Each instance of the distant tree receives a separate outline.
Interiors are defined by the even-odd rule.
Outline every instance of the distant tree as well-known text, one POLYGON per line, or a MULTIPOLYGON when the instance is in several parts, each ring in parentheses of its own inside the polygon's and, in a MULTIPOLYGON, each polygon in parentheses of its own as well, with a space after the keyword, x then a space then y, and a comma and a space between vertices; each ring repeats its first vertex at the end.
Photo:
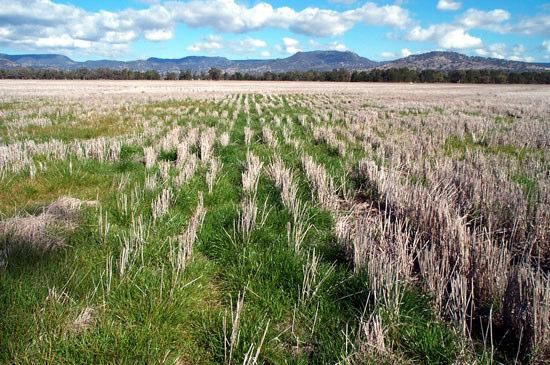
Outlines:
POLYGON ((149 70, 144 73, 144 78, 147 80, 160 80, 160 75, 157 71, 153 70, 149 70))
POLYGON ((166 80, 178 80, 179 78, 179 74, 175 72, 170 72, 166 74, 164 78, 166 80))
POLYGON ((220 80, 222 76, 222 70, 214 67, 209 69, 208 74, 209 79, 214 80, 220 80))
POLYGON ((448 76, 449 77, 449 81, 453 83, 464 83, 466 79, 466 71, 462 70, 459 70, 455 71, 451 71, 448 76))
POLYGON ((193 78, 193 76, 190 70, 185 70, 187 71, 180 71, 179 78, 181 80, 192 80, 193 78))

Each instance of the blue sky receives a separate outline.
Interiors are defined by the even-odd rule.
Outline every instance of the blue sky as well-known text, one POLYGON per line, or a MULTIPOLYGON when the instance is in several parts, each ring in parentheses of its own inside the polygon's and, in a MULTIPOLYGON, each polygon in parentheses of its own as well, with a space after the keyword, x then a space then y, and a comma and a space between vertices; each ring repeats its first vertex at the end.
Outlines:
POLYGON ((433 50, 451 50, 473 55, 528 61, 550 62, 550 2, 535 0, 512 1, 428 0, 367 1, 351 0, 288 1, 282 0, 245 1, 235 0, 117 0, 106 1, 78 0, 0 0, 0 53, 63 53, 77 60, 112 58, 126 60, 153 57, 176 58, 192 55, 222 56, 239 59, 286 57, 296 52, 320 49, 349 50, 374 60, 385 60, 433 50))

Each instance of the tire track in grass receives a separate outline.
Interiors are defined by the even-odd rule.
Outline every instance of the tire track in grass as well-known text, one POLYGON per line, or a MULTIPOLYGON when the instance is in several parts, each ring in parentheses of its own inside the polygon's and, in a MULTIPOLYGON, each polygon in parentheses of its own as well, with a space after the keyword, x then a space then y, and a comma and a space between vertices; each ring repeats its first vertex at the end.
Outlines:
POLYGON ((308 202, 311 198, 308 187, 300 170, 295 167, 299 165, 299 159, 293 151, 278 143, 271 142, 268 131, 265 144, 255 144, 254 149, 266 162, 272 160, 274 155, 280 157, 282 163, 290 167, 294 179, 297 183, 297 201, 304 202, 305 213, 303 218, 308 217, 308 222, 312 227, 305 236, 302 248, 299 253, 288 241, 288 223, 292 215, 282 202, 279 190, 273 182, 265 181, 274 190, 277 198, 275 202, 287 215, 280 226, 281 234, 287 237, 280 245, 280 249, 295 257, 301 267, 298 273, 298 295, 290 295, 289 300, 294 303, 294 307, 286 309, 292 312, 293 322, 286 340, 290 345, 290 352, 297 361, 307 361, 311 363, 335 363, 349 356, 353 350, 347 341, 355 336, 357 325, 356 318, 361 315, 365 302, 360 294, 366 292, 365 281, 349 274, 347 263, 339 258, 338 248, 334 243, 335 239, 333 222, 329 213, 308 202), (279 148, 272 148, 276 143, 279 148), (307 293, 313 293, 311 298, 307 293))
MULTIPOLYGON (((229 145, 222 148, 219 154, 219 159, 222 165, 212 193, 205 196, 205 205, 208 212, 205 218, 202 229, 198 236, 196 251, 205 256, 214 266, 215 273, 212 279, 212 290, 217 291, 218 305, 214 311, 202 313, 196 317, 192 326, 195 333, 202 338, 201 346, 211 354, 212 360, 216 363, 225 362, 224 350, 227 345, 224 335, 224 322, 233 312, 233 303, 243 291, 243 287, 235 283, 232 267, 240 255, 230 237, 230 233, 238 216, 237 206, 242 194, 241 181, 241 173, 245 159, 244 134, 245 117, 243 112, 238 118, 232 132, 229 145)), ((234 359, 243 359, 248 349, 242 346, 235 350, 234 359)), ((251 341, 247 341, 247 336, 243 334, 251 332, 247 330, 242 332, 243 339, 242 343, 250 344, 257 340, 257 336, 252 336, 251 341)))
MULTIPOLYGON (((238 202, 242 199, 241 174, 246 154, 244 136, 245 116, 237 122, 232 138, 233 142, 220 154, 223 165, 219 180, 212 195, 204 198, 209 210, 199 237, 199 248, 217 267, 216 284, 222 304, 226 308, 196 322, 198 333, 202 332, 205 339, 203 345, 216 361, 221 362, 228 359, 224 354, 224 343, 228 348, 228 333, 235 327, 229 317, 239 312, 239 342, 232 351, 232 360, 237 363, 244 359, 251 346, 258 348, 265 332, 265 339, 260 354, 261 362, 266 360, 276 363, 288 361, 323 363, 337 360, 341 357, 340 350, 313 353, 315 346, 302 340, 308 340, 307 333, 317 318, 314 313, 323 312, 320 303, 307 309, 311 314, 304 316, 297 307, 300 288, 303 282, 304 259, 295 255, 288 245, 286 231, 289 214, 281 205, 276 188, 262 176, 259 184, 256 203, 270 210, 264 225, 253 230, 248 243, 233 237, 234 222, 238 217, 238 202), (237 311, 236 305, 244 297, 242 304, 237 311)), ((334 326, 330 334, 339 331, 339 326, 334 326)), ((252 115, 252 123, 256 128, 256 121, 252 115)))
MULTIPOLYGON (((252 229, 250 237, 244 240, 239 232, 234 232, 237 227, 236 222, 239 218, 239 202, 246 198, 241 183, 247 148, 245 142, 244 130, 248 116, 241 115, 235 126, 230 144, 220 156, 223 166, 219 179, 213 194, 205 200, 211 207, 200 235, 200 250, 214 262, 218 268, 216 285, 219 289, 225 310, 209 317, 202 325, 206 341, 204 345, 219 362, 228 361, 227 348, 231 348, 232 361, 238 363, 245 359, 251 348, 259 348, 265 332, 265 341, 260 352, 262 357, 277 363, 285 360, 284 352, 278 344, 277 319, 282 317, 281 300, 285 293, 294 291, 295 285, 278 290, 281 284, 288 284, 289 279, 294 282, 287 273, 289 266, 288 259, 279 259, 280 252, 273 248, 273 242, 279 240, 279 236, 287 237, 272 229, 279 219, 271 208, 265 226, 252 229), (239 333, 238 344, 229 339, 229 334, 233 329, 239 333), (240 317, 238 327, 229 317, 237 313, 240 317), (235 304, 242 301, 241 310, 236 309, 235 304)), ((273 205, 273 193, 267 190, 262 176, 254 203, 260 206, 259 216, 273 205)))

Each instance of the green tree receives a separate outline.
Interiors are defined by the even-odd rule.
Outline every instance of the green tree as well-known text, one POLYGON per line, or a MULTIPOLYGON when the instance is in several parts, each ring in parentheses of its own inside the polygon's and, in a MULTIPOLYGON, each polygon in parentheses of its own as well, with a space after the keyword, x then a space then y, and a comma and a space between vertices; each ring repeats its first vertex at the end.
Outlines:
POLYGON ((218 68, 212 67, 214 68, 210 68, 208 72, 209 79, 214 80, 220 80, 222 76, 222 70, 218 68))

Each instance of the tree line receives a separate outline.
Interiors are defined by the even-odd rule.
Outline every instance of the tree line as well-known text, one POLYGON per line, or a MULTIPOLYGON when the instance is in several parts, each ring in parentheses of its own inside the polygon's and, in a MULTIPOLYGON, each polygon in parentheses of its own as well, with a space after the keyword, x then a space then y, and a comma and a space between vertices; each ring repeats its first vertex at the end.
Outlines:
POLYGON ((62 79, 81 80, 99 80, 103 79, 112 80, 240 80, 263 81, 318 81, 341 82, 404 82, 427 83, 467 83, 490 84, 550 84, 550 71, 535 71, 513 72, 498 70, 465 70, 449 71, 427 70, 416 70, 404 68, 376 69, 364 71, 351 71, 344 69, 337 69, 329 71, 297 71, 279 72, 247 73, 238 72, 228 73, 214 67, 205 72, 192 72, 188 70, 182 70, 178 72, 170 72, 162 74, 154 70, 144 71, 135 71, 126 69, 118 70, 108 68, 65 70, 30 68, 23 67, 17 68, 0 70, 0 79, 43 79, 58 80, 62 79))

